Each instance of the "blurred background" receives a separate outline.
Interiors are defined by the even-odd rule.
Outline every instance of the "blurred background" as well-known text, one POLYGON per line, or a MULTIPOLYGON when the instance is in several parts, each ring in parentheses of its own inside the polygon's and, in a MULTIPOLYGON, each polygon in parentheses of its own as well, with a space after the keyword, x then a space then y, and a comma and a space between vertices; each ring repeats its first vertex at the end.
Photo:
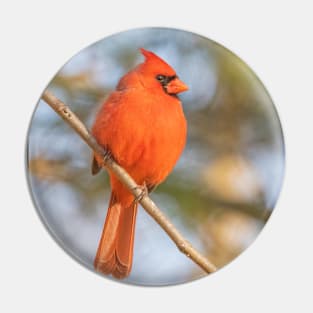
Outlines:
MULTIPOLYGON (((284 144, 279 120, 270 97, 262 84, 246 64, 228 50, 212 41, 192 33, 167 28, 143 28, 116 34, 85 48, 66 63, 49 84, 47 88, 68 105, 89 128, 101 103, 115 87, 120 77, 144 59, 137 48, 141 47, 153 51, 174 67, 179 76, 191 89, 181 97, 188 124, 188 139, 186 148, 175 169, 165 182, 152 193, 151 197, 190 242, 220 268, 230 262, 251 244, 263 227, 271 214, 279 193, 284 171, 284 144)), ((107 174, 103 171, 95 177, 91 175, 91 151, 48 105, 39 100, 29 130, 27 151, 28 179, 35 204, 46 225, 55 238, 72 256, 91 269, 105 218, 110 192, 107 174)), ((178 250, 175 245, 158 225, 143 209, 139 208, 136 230, 133 268, 130 276, 122 282, 144 285, 165 285, 181 283, 205 276, 202 270, 178 250)))

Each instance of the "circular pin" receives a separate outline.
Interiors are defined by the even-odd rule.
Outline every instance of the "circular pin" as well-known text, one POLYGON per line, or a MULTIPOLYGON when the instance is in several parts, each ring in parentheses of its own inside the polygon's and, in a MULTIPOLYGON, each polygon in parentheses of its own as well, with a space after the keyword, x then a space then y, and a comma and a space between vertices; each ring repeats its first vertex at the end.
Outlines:
POLYGON ((141 28, 118 33, 94 43, 73 56, 56 74, 43 92, 33 114, 28 134, 27 155, 27 176, 35 207, 48 231, 67 253, 84 266, 105 277, 125 283, 149 286, 172 285, 187 282, 210 275, 232 261, 252 243, 271 215, 279 194, 284 173, 284 142, 280 122, 271 97, 258 77, 242 60, 226 48, 211 40, 190 32, 167 28, 141 28))

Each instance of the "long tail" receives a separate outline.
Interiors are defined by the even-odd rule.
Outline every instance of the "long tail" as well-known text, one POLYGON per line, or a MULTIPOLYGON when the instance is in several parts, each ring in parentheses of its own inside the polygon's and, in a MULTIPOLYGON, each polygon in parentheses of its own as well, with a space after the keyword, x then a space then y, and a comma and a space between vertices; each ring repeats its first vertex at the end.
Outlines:
POLYGON ((96 270, 104 274, 111 274, 116 278, 121 279, 127 277, 131 270, 133 254, 133 248, 137 205, 136 201, 126 201, 127 205, 121 203, 125 202, 119 201, 113 191, 112 192, 107 214, 103 230, 94 262, 94 266, 96 270))

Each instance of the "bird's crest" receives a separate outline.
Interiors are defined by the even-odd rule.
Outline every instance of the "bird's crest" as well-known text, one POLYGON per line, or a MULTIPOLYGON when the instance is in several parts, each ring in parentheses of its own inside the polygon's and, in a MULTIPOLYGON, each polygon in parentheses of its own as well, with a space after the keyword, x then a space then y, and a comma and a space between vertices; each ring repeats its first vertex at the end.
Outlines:
POLYGON ((142 54, 145 58, 145 67, 152 68, 153 70, 157 70, 162 74, 175 75, 175 72, 171 66, 158 56, 154 53, 143 48, 140 48, 140 50, 142 54))
POLYGON ((157 55, 150 51, 143 49, 145 48, 140 48, 140 50, 142 54, 145 58, 146 60, 151 59, 160 59, 157 55))

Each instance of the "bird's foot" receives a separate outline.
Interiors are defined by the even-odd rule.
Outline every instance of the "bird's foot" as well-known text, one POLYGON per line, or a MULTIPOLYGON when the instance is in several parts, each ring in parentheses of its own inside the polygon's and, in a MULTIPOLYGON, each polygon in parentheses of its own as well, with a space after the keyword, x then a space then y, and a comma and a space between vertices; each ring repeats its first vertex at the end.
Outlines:
POLYGON ((105 150, 105 153, 103 157, 103 162, 106 163, 112 160, 113 160, 113 156, 110 150, 105 150))
MULTIPOLYGON (((97 162, 96 162, 99 168, 105 168, 107 164, 112 163, 110 162, 114 161, 116 162, 110 150, 105 149, 104 154, 102 155, 98 155, 97 159, 96 157, 97 162)), ((97 170, 96 173, 98 172, 97 170)))
POLYGON ((143 185, 139 185, 133 188, 133 190, 140 190, 140 194, 136 195, 134 201, 137 202, 141 201, 145 195, 146 196, 147 196, 149 192, 148 193, 148 189, 146 184, 144 181, 143 185))

